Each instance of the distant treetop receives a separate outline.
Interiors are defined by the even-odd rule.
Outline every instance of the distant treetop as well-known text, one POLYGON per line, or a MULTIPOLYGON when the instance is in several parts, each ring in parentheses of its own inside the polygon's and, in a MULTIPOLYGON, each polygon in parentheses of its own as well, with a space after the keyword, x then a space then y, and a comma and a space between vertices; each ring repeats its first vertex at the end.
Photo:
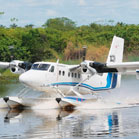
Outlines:
POLYGON ((65 31, 72 30, 76 28, 76 23, 70 19, 69 19, 65 17, 61 17, 61 18, 48 19, 44 25, 41 25, 45 28, 49 27, 47 28, 53 28, 58 30, 65 31))

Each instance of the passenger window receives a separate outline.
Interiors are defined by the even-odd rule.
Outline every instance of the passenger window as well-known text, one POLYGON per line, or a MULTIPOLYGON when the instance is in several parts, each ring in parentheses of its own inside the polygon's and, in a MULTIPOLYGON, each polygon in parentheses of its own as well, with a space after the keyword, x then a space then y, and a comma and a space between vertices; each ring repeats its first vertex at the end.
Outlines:
POLYGON ((76 79, 77 75, 75 72, 75 77, 76 79))
POLYGON ((78 72, 78 78, 80 78, 80 74, 78 72))
POLYGON ((63 71, 63 77, 65 75, 65 71, 63 71))
POLYGON ((61 75, 61 69, 59 72, 59 75, 61 75))
POLYGON ((54 72, 54 66, 52 66, 49 71, 50 72, 54 72))
POLYGON ((68 72, 68 77, 70 77, 70 72, 68 72))
POLYGON ((73 72, 72 74, 72 78, 74 76, 73 72))

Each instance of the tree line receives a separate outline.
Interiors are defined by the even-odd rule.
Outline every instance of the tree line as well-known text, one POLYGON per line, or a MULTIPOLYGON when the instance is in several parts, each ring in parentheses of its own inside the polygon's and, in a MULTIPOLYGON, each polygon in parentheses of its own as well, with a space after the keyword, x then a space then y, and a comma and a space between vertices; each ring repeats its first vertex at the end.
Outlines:
POLYGON ((16 59, 33 62, 38 61, 44 61, 54 59, 70 60, 79 59, 82 57, 82 46, 87 45, 87 58, 91 60, 99 60, 104 61, 107 55, 112 39, 114 35, 121 37, 125 39, 125 54, 132 54, 138 56, 139 42, 139 25, 130 24, 118 23, 114 25, 106 24, 106 25, 94 23, 87 25, 77 26, 75 22, 65 17, 57 18, 49 19, 40 27, 35 28, 34 25, 31 24, 24 27, 18 27, 15 23, 8 27, 0 26, 0 61, 11 61, 11 59, 16 59))

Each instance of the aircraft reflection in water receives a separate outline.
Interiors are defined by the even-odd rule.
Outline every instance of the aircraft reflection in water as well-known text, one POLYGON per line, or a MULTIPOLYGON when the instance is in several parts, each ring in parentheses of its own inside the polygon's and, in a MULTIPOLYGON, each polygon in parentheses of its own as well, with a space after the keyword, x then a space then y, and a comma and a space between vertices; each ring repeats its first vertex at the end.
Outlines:
POLYGON ((101 110, 102 111, 96 110, 91 111, 93 110, 82 111, 76 110, 72 112, 69 112, 56 109, 52 109, 54 110, 34 110, 36 111, 28 110, 19 111, 15 110, 10 110, 8 111, 4 110, 0 111, 0 118, 1 123, 2 123, 2 117, 3 119, 4 123, 0 125, 3 127, 1 127, 2 131, 0 131, 0 138, 4 136, 16 137, 33 138, 42 138, 40 137, 49 138, 61 138, 92 137, 101 136, 99 137, 112 136, 120 136, 120 135, 122 131, 121 120, 121 116, 119 111, 118 110, 110 111, 106 111, 108 112, 101 110), (2 116, 3 113, 3 118, 2 116))

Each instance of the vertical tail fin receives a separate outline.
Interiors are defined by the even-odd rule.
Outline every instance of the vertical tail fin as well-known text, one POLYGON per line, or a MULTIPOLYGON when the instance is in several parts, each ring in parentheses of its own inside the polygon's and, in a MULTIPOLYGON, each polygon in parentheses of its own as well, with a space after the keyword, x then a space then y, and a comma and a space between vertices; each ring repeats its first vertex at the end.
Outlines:
MULTIPOLYGON (((121 63, 123 59, 123 55, 124 45, 124 39, 123 39, 119 37, 114 36, 113 39, 110 50, 108 56, 106 63, 121 63)), ((118 74, 117 79, 117 83, 115 87, 118 88, 116 87, 120 87, 121 81, 121 74, 118 74)), ((113 77, 114 79, 114 74, 113 77)))
POLYGON ((124 43, 124 39, 123 39, 119 37, 114 36, 113 39, 109 53, 107 60, 106 64, 107 63, 121 63, 123 59, 123 55, 124 43))

